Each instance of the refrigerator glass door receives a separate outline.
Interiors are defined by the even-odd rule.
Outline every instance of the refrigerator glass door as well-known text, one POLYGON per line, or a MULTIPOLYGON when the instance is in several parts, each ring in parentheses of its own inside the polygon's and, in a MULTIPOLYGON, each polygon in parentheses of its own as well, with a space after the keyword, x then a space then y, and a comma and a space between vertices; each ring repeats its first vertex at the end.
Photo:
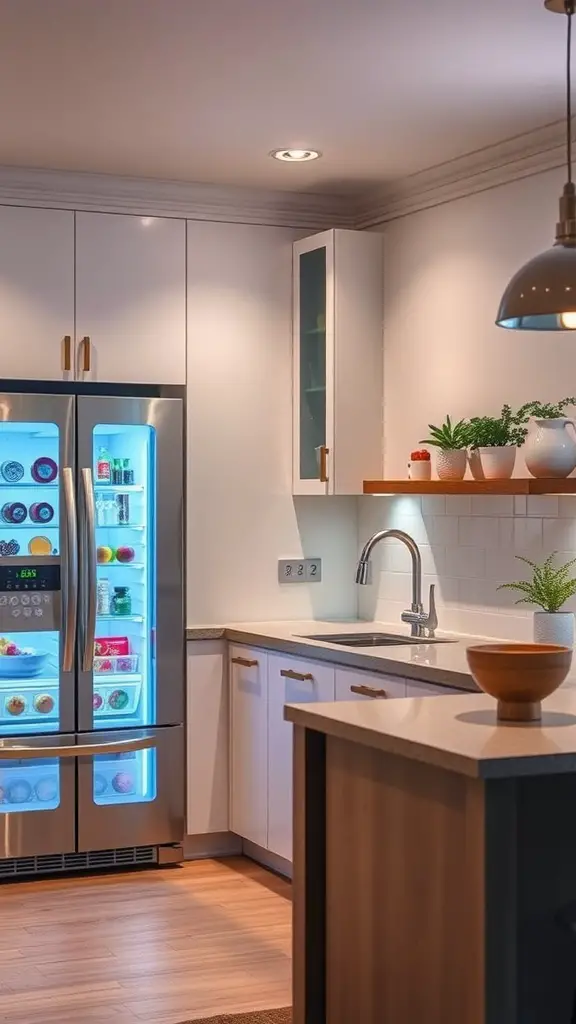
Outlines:
POLYGON ((161 729, 84 734, 81 743, 107 744, 111 751, 80 757, 78 763, 78 851, 110 849, 125 846, 157 845, 180 842, 184 834, 184 728, 180 726, 161 729), (127 736, 153 743, 145 749, 114 753, 114 743, 125 741, 127 736))
POLYGON ((74 399, 64 396, 0 394, 0 737, 14 735, 71 732, 75 729, 74 689, 77 566, 76 561, 76 517, 74 483, 74 399))
POLYGON ((75 851, 75 759, 54 755, 54 747, 73 748, 76 742, 73 735, 55 738, 33 737, 16 741, 5 740, 0 747, 0 859, 47 854, 67 853, 75 851), (11 748, 12 754, 16 743, 36 748, 34 756, 2 757, 2 751, 11 748), (42 757, 42 748, 49 745, 51 756, 42 757))
MULTIPOLYGON (((80 397, 78 405, 78 468, 81 481, 81 564, 79 714, 79 731, 179 724, 183 719, 184 665, 183 576, 183 483, 182 404, 180 400, 80 397)), ((145 786, 131 797, 135 800, 155 799, 145 786)), ((151 773, 152 761, 148 755, 142 761, 142 777, 151 773)), ((106 788, 102 797, 105 804, 111 791, 106 788)))

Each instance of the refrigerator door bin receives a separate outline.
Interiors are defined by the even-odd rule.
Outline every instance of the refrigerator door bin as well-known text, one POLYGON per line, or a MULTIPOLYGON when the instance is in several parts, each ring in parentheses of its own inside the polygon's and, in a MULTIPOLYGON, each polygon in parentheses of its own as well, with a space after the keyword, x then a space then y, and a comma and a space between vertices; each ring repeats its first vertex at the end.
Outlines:
POLYGON ((75 750, 75 736, 48 736, 0 741, 0 859, 47 854, 68 853, 75 851, 75 759, 67 756, 75 750))

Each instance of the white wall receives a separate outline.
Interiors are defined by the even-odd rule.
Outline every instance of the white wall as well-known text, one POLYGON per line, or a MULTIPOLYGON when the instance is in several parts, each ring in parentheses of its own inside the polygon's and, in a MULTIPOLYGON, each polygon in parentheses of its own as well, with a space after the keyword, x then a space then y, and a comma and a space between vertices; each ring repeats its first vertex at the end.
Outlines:
POLYGON ((308 617, 344 617, 356 614, 356 587, 353 581, 357 539, 356 498, 291 498, 291 363, 292 241, 305 234, 291 229, 218 223, 188 222, 188 499, 187 624, 308 617), (323 583, 282 586, 277 583, 277 559, 304 555, 323 558, 323 583))
MULTIPOLYGON (((563 175, 550 172, 399 219, 384 228, 385 277, 384 359, 385 475, 404 478, 409 451, 427 434, 427 423, 441 423, 448 412, 455 417, 498 413, 504 401, 516 406, 531 399, 551 400, 576 392, 576 335, 503 331, 493 323, 504 285, 521 264, 552 244, 563 175)), ((518 553, 538 560, 557 548, 564 559, 576 556, 576 497, 551 497, 523 499, 499 496, 478 498, 359 498, 359 533, 361 542, 375 529, 395 526, 409 530, 422 545, 426 582, 438 582, 441 627, 464 632, 526 640, 531 636, 531 610, 513 606, 513 595, 495 589, 500 582, 525 577, 525 568, 513 558, 518 553)), ((361 590, 360 614, 395 621, 410 598, 409 556, 400 546, 388 542, 373 586, 361 590)), ((517 475, 524 475, 521 455, 517 463, 517 475)))

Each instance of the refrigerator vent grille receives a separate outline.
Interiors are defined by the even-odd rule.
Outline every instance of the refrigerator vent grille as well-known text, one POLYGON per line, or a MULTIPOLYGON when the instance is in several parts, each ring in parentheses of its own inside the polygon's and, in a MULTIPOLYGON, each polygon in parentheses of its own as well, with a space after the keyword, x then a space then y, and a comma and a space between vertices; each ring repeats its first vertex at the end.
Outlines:
POLYGON ((13 878, 28 875, 48 874, 71 871, 157 863, 158 859, 157 846, 144 846, 83 853, 72 853, 15 858, 0 860, 0 879, 13 878))

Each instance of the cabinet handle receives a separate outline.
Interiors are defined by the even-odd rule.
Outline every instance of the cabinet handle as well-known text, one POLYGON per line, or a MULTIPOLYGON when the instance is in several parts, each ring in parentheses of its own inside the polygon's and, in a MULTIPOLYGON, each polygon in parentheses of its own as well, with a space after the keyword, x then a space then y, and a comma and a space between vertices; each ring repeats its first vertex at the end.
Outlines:
POLYGON ((360 695, 373 698, 379 698, 381 699, 388 698, 388 693, 384 690, 362 684, 358 685, 351 685, 350 688, 351 692, 360 695))
POLYGON ((309 681, 314 682, 314 676, 310 673, 305 673, 307 674, 297 672, 291 669, 283 669, 280 671, 280 675, 285 678, 302 682, 309 681))
POLYGON ((329 448, 322 444, 319 449, 320 463, 320 467, 319 476, 320 482, 328 482, 327 460, 329 452, 329 448))
POLYGON ((64 371, 69 371, 72 369, 71 362, 71 335, 66 335, 63 339, 62 349, 63 355, 63 367, 64 371))
POLYGON ((259 663, 258 660, 247 659, 242 657, 231 657, 231 663, 234 664, 249 668, 258 666, 259 663))
POLYGON ((90 346, 91 344, 89 336, 84 336, 81 343, 82 347, 82 370, 87 373, 91 368, 91 351, 90 346))

